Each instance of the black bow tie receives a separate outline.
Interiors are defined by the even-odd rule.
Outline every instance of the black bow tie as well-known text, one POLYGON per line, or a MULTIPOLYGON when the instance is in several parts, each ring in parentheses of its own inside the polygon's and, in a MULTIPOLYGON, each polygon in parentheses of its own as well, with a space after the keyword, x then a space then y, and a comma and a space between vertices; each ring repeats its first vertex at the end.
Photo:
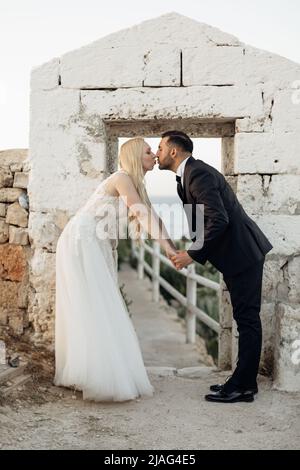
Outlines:
POLYGON ((177 175, 176 174, 176 179, 177 183, 180 183, 181 185, 181 177, 177 175))

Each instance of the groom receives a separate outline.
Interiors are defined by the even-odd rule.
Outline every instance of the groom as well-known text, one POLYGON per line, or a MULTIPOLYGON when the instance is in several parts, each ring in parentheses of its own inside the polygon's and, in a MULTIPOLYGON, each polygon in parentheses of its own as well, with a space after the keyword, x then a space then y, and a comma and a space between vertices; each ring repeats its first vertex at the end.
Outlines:
POLYGON ((177 269, 181 269, 195 261, 202 264, 208 261, 221 272, 229 292, 233 309, 233 316, 237 324, 239 335, 239 349, 237 365, 232 375, 224 384, 213 385, 209 388, 213 392, 205 396, 206 400, 216 402, 231 403, 240 401, 251 402, 258 390, 256 382, 261 352, 262 334, 260 315, 263 266, 266 253, 272 249, 272 245, 256 224, 246 213, 223 175, 214 168, 200 160, 193 158, 193 142, 183 131, 166 131, 162 136, 156 156, 161 170, 170 170, 176 173, 177 190, 187 215, 190 233, 197 222, 195 218, 201 213, 196 209, 201 206, 204 210, 204 235, 199 233, 192 237, 193 245, 186 251, 179 251, 172 257, 172 261, 177 269))

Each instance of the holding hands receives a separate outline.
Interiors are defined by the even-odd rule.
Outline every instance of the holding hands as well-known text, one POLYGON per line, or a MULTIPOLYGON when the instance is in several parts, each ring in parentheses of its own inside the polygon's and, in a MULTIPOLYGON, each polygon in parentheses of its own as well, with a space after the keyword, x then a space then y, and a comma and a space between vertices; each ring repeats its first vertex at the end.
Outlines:
POLYGON ((185 250, 177 250, 173 248, 171 249, 166 251, 166 253, 167 257, 171 260, 174 266, 177 270, 180 270, 187 266, 193 262, 193 260, 185 250))
POLYGON ((186 251, 182 251, 181 250, 177 251, 175 255, 174 255, 170 258, 172 262, 177 270, 181 270, 183 268, 187 266, 193 262, 193 260, 186 251))

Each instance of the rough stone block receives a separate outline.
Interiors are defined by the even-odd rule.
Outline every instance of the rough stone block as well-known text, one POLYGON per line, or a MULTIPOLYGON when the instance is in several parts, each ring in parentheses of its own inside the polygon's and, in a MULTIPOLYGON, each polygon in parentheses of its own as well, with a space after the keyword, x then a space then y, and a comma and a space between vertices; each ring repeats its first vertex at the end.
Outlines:
POLYGON ((64 54, 61 58, 61 81, 62 87, 69 88, 85 89, 92 88, 111 88, 134 87, 141 86, 144 78, 143 67, 144 69, 144 51, 138 46, 107 48, 101 48, 95 47, 95 42, 79 49, 64 54), (124 66, 124 57, 128 66, 124 66))
POLYGON ((0 283, 0 303, 1 307, 6 308, 17 308, 18 306, 18 291, 20 283, 18 282, 7 281, 3 281, 1 282, 0 283))
POLYGON ((219 322, 222 328, 231 328, 232 326, 232 308, 231 304, 230 295, 223 281, 221 284, 220 301, 219 318, 219 322))
POLYGON ((241 175, 237 176, 237 195, 240 202, 248 213, 259 215, 265 213, 274 213, 292 215, 300 215, 300 175, 287 175, 283 174, 277 175, 260 175, 241 175))
POLYGON ((231 370, 232 366, 232 360, 231 362, 232 354, 232 332, 231 328, 221 328, 218 341, 219 342, 218 355, 218 367, 223 370, 231 370))
POLYGON ((29 296, 28 314, 30 323, 33 325, 34 334, 32 336, 32 340, 34 344, 39 345, 46 346, 50 345, 53 350, 54 334, 54 321, 55 313, 54 315, 55 301, 55 293, 54 289, 46 289, 45 285, 43 290, 29 296))
POLYGON ((69 218, 66 212, 57 211, 57 213, 51 213, 45 214, 37 212, 31 212, 29 220, 29 231, 31 244, 33 248, 40 248, 45 249, 50 252, 55 252, 58 239, 61 233, 69 218))
POLYGON ((272 259, 266 259, 264 265, 263 279, 262 292, 262 298, 264 302, 269 303, 281 301, 286 301, 288 293, 288 282, 286 278, 285 271, 285 267, 287 263, 287 257, 275 257, 272 259))
POLYGON ((20 308, 27 309, 28 305, 29 285, 29 272, 27 271, 23 279, 19 284, 18 295, 17 302, 18 308, 20 308))
POLYGON ((300 256, 298 255, 289 260, 287 267, 287 271, 286 275, 288 276, 288 297, 289 303, 296 304, 300 304, 300 256))
POLYGON ((186 47, 192 45, 200 46, 212 44, 221 45, 239 45, 240 43, 236 37, 204 23, 200 23, 197 21, 175 12, 171 12, 160 16, 160 17, 144 21, 134 26, 111 34, 95 42, 95 47, 101 48, 108 47, 130 46, 143 43, 148 47, 155 45, 167 44, 179 47, 186 47))
POLYGON ((6 307, 4 307, 0 306, 0 326, 7 325, 8 321, 8 311, 6 307))
POLYGON ((269 121, 268 120, 268 115, 264 115, 259 117, 250 118, 252 117, 247 117, 235 120, 235 132, 238 133, 255 133, 269 131, 270 125, 269 121))
POLYGON ((183 78, 183 86, 206 85, 231 85, 240 84, 241 81, 240 74, 236 72, 242 68, 244 59, 243 47, 217 46, 203 47, 198 48, 192 47, 183 49, 182 54, 183 78))
POLYGON ((9 237, 9 225, 4 221, 6 220, 0 219, 0 243, 5 243, 8 241, 9 237))
POLYGON ((259 84, 266 84, 274 90, 290 88, 293 81, 299 79, 300 69, 300 65, 288 59, 267 51, 262 50, 246 45, 244 48, 244 61, 239 74, 243 83, 252 86, 259 84))
POLYGON ((8 281, 22 281, 27 270, 27 262, 28 256, 27 252, 23 247, 9 244, 5 244, 0 246, 0 279, 8 281))
POLYGON ((23 172, 15 172, 13 184, 13 187, 26 189, 28 185, 28 174, 27 174, 23 172))
MULTIPOLYGON (((37 132, 42 129, 46 130, 49 127, 56 126, 61 127, 66 130, 71 123, 72 119, 76 117, 80 110, 80 94, 79 90, 65 89, 58 88, 58 89, 47 91, 33 91, 31 94, 31 104, 30 117, 33 124, 33 143, 39 143, 34 140, 38 138, 37 132)), ((30 144, 30 153, 29 151, 30 160, 32 160, 32 150, 30 144)))
POLYGON ((15 225, 21 227, 27 227, 28 223, 28 213, 24 208, 20 206, 19 202, 16 202, 8 206, 6 217, 6 223, 15 225))
POLYGON ((26 228, 12 226, 12 224, 9 228, 9 242, 10 244, 23 245, 27 245, 29 244, 28 231, 26 228))
POLYGON ((32 102, 32 122, 34 122, 30 136, 30 160, 31 168, 28 185, 28 192, 31 211, 49 212, 58 209, 67 210, 72 214, 86 201, 91 193, 103 179, 103 174, 106 164, 106 150, 104 125, 98 115, 86 116, 80 108, 79 91, 67 89, 33 93, 32 102))
POLYGON ((22 162, 18 163, 13 163, 10 165, 10 169, 13 173, 17 172, 21 172, 23 169, 24 163, 20 163, 22 162))
POLYGON ((4 217, 6 216, 6 212, 7 204, 1 203, 0 204, 0 217, 4 217))
POLYGON ((17 201, 19 197, 23 194, 23 190, 18 188, 4 188, 0 189, 0 202, 8 203, 12 203, 17 201))
POLYGON ((180 49, 169 46, 162 45, 158 48, 152 48, 144 54, 144 74, 143 85, 147 87, 150 86, 180 86, 181 68, 180 49))
POLYGON ((60 63, 59 58, 54 58, 48 62, 41 65, 32 69, 31 74, 31 89, 36 90, 47 90, 55 88, 59 85, 59 71, 60 63))
POLYGON ((275 378, 275 385, 278 389, 291 392, 300 391, 300 313, 299 306, 294 307, 281 303, 278 307, 278 316, 276 324, 276 345, 275 378))
POLYGON ((50 291, 51 289, 55 289, 55 253, 49 253, 43 249, 37 248, 34 252, 31 262, 31 270, 30 281, 36 291, 39 292, 50 291))
POLYGON ((7 150, 4 150, 0 151, 0 168, 4 168, 5 169, 9 168, 13 172, 17 171, 21 171, 23 167, 23 163, 26 159, 28 155, 28 150, 26 149, 11 149, 7 150))
POLYGON ((287 59, 272 53, 241 44, 240 46, 231 47, 227 46, 218 47, 210 45, 211 46, 192 47, 183 49, 183 82, 185 86, 198 85, 240 85, 247 86, 266 85, 274 91, 282 89, 290 88, 293 81, 299 79, 300 71, 300 65, 287 59))
POLYGON ((155 45, 167 44, 179 47, 187 47, 193 45, 199 46, 212 44, 221 45, 239 45, 240 43, 236 37, 222 31, 209 25, 192 19, 174 12, 171 12, 143 22, 132 27, 121 30, 104 37, 95 42, 95 46, 101 49, 104 47, 135 46, 138 44, 143 44, 148 47, 155 45))
MULTIPOLYGON (((294 132, 299 134, 300 124, 300 91, 295 89, 290 89, 288 90, 284 90, 277 92, 274 96, 274 101, 271 113, 272 119, 272 129, 274 133, 279 133, 288 132, 286 133, 294 132)), ((299 156, 297 162, 299 163, 299 156)), ((300 73, 297 78, 299 79, 300 73)), ((298 143, 299 146, 299 140, 298 143)))
POLYGON ((10 328, 14 334, 15 335, 19 336, 23 334, 24 326, 24 310, 22 309, 17 308, 13 309, 9 309, 8 312, 8 324, 10 328))
POLYGON ((281 173, 300 174, 300 155, 299 151, 300 141, 300 135, 295 133, 281 133, 279 132, 275 134, 271 133, 240 133, 235 136, 234 149, 234 158, 235 162, 234 169, 234 173, 248 173, 252 174, 259 173, 264 173, 268 174, 277 173, 281 173))
POLYGON ((7 187, 11 187, 13 184, 13 176, 11 171, 8 167, 6 168, 0 168, 0 188, 7 187))
POLYGON ((174 119, 197 118, 198 120, 210 118, 233 120, 238 117, 253 115, 262 115, 263 111, 261 92, 260 88, 230 87, 197 86, 193 87, 172 87, 172 99, 170 99, 170 88, 136 88, 125 90, 120 89, 115 91, 95 91, 87 90, 81 92, 82 102, 87 114, 101 113, 101 119, 127 120, 132 119, 174 119))
MULTIPOLYGON (((263 107, 263 111, 262 115, 258 116, 254 116, 246 117, 242 119, 237 119, 235 122, 235 127, 236 133, 266 133, 273 132, 272 127, 272 122, 273 118, 272 114, 274 105, 274 95, 275 93, 273 83, 274 85, 273 76, 272 81, 265 83, 261 85, 261 92, 263 107)), ((254 86, 252 85, 248 85, 249 87, 254 86)), ((280 132, 285 132, 281 130, 280 132)))
POLYGON ((222 160, 222 172, 225 176, 234 174, 234 138, 232 137, 224 137, 226 138, 222 138, 221 146, 222 160))
POLYGON ((292 255, 300 250, 300 215, 266 215, 268 214, 256 217, 252 216, 256 222, 269 239, 273 246, 272 255, 284 255, 282 256, 292 255))
POLYGON ((55 292, 52 288, 47 290, 45 289, 37 293, 36 298, 36 304, 37 308, 36 313, 36 320, 42 328, 42 332, 47 330, 47 323, 49 323, 49 320, 53 321, 52 315, 53 315, 55 300, 55 292))
POLYGON ((267 303, 263 302, 261 306, 260 314, 262 325, 263 338, 260 365, 260 371, 266 375, 272 375, 274 366, 274 353, 275 333, 276 311, 275 303, 267 303))

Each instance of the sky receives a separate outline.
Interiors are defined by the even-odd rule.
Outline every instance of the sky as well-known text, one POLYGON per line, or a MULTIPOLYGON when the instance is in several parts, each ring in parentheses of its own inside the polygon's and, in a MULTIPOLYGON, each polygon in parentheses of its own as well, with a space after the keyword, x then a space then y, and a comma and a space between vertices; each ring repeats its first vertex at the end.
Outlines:
MULTIPOLYGON (((32 68, 64 53, 82 46, 113 32, 129 27, 148 19, 173 11, 211 25, 236 36, 242 41, 256 47, 274 52, 300 63, 300 30, 299 26, 300 14, 300 0, 216 0, 209 2, 202 0, 152 0, 148 2, 135 0, 116 0, 112 2, 99 0, 0 0, 0 150, 11 148, 27 148, 29 131, 29 86, 30 72, 32 68)), ((215 154, 219 146, 211 140, 203 144, 203 148, 197 147, 197 155, 201 153, 215 155, 212 160, 219 158, 215 154)))

